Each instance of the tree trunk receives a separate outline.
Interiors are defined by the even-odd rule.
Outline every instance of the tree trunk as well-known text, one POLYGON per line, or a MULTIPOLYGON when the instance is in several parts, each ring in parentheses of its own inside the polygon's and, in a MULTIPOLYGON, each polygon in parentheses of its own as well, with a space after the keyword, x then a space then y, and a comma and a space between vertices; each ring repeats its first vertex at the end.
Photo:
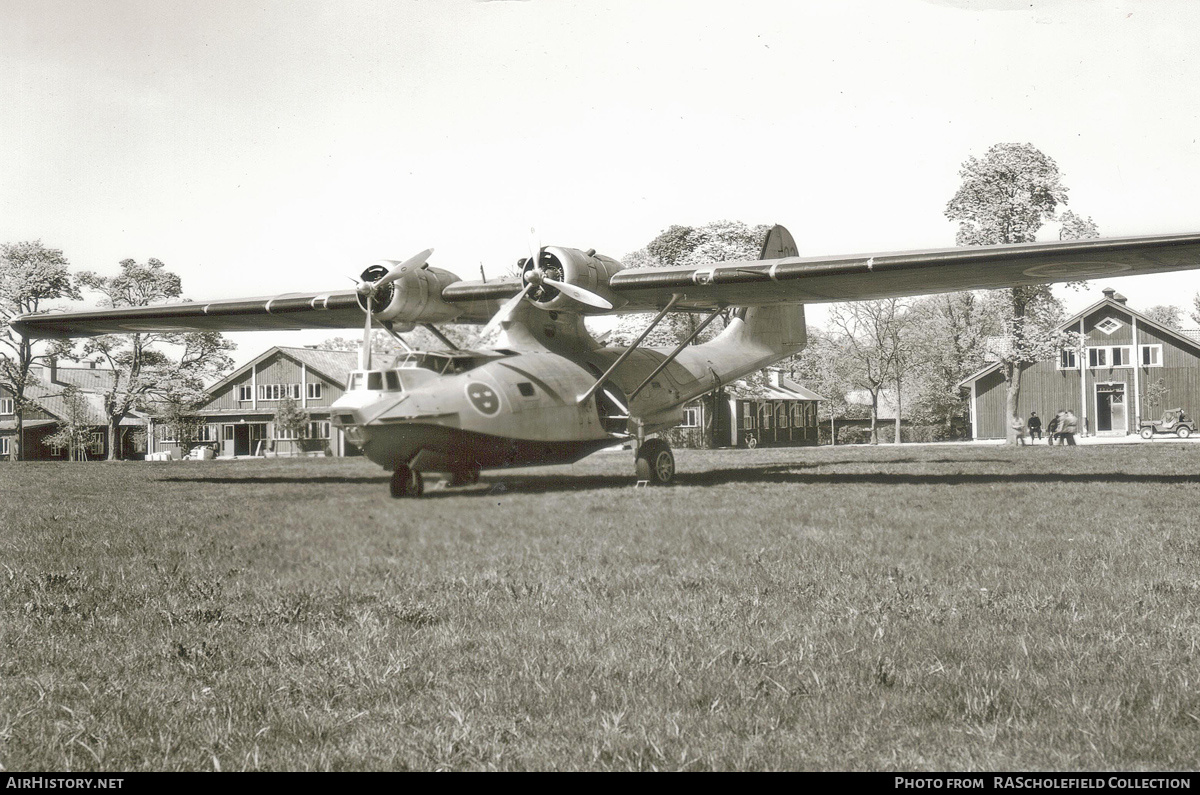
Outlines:
POLYGON ((1013 363, 1006 363, 1004 367, 1006 390, 1005 417, 1006 437, 1006 443, 1011 446, 1018 445, 1017 431, 1013 426, 1013 418, 1018 416, 1017 410, 1020 387, 1020 367, 1013 363))
POLYGON ((108 449, 107 460, 111 461, 120 460, 120 451, 119 447, 120 433, 120 425, 121 417, 110 418, 108 429, 108 449))
POLYGON ((872 398, 870 422, 870 445, 878 445, 878 392, 872 390, 871 394, 872 398))
POLYGON ((19 407, 16 412, 16 416, 15 427, 16 433, 11 443, 10 462, 20 461, 23 460, 23 407, 19 407))
POLYGON ((894 421, 895 444, 902 444, 901 431, 901 379, 897 375, 896 384, 895 416, 894 421))

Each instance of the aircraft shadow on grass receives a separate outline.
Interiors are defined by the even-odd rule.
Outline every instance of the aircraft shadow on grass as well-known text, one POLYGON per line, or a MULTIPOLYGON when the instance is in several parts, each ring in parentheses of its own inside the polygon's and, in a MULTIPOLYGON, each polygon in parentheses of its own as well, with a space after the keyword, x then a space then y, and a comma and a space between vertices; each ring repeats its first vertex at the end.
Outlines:
MULTIPOLYGON (((1073 484, 1200 485, 1200 475, 1162 475, 1116 472, 1074 473, 1037 472, 1033 473, 987 473, 821 472, 829 467, 863 462, 823 462, 819 464, 794 464, 720 469, 677 475, 677 486, 713 486, 729 484, 916 486, 924 485, 1073 484)), ((454 488, 441 488, 431 479, 426 492, 426 498, 475 497, 493 497, 497 495, 623 489, 633 487, 628 475, 524 474, 514 472, 488 474, 477 485, 454 488)), ((363 476, 293 477, 271 475, 267 476, 163 477, 163 481, 226 484, 356 485, 385 483, 388 477, 363 476)), ((950 458, 940 463, 961 463, 950 458)), ((919 463, 939 463, 927 460, 919 463)))

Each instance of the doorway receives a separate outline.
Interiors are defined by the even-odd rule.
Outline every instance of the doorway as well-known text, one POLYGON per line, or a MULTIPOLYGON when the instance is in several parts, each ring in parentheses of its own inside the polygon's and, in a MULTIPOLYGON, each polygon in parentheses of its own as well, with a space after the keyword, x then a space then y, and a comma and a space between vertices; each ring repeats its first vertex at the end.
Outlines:
POLYGON ((1096 427, 1097 433, 1125 434, 1128 430, 1127 421, 1125 383, 1097 383, 1095 388, 1096 418, 1096 427))

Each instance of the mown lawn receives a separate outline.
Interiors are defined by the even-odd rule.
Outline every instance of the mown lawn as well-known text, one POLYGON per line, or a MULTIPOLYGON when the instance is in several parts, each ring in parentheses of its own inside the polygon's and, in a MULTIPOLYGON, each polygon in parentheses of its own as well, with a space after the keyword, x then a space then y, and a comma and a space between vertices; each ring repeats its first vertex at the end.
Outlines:
POLYGON ((1200 758, 1200 442, 1063 449, 944 446, 680 452, 681 484, 668 489, 633 489, 629 454, 600 454, 572 467, 487 474, 471 491, 435 491, 421 501, 389 499, 385 474, 362 460, 0 465, 0 766, 15 770, 338 769, 1195 769, 1200 758))

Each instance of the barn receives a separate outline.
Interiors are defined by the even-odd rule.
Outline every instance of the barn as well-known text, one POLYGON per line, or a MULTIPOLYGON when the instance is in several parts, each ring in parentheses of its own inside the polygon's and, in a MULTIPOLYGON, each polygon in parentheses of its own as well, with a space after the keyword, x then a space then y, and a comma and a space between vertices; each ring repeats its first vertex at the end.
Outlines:
MULTIPOLYGON (((1081 434, 1117 437, 1137 432, 1141 419, 1157 419, 1166 409, 1181 407, 1191 417, 1200 411, 1200 342, 1188 333, 1172 329, 1128 307, 1125 298, 1110 288, 1103 290, 1103 299, 1063 323, 1059 330, 1079 333, 1080 347, 1061 350, 1055 358, 1027 366, 1022 370, 1018 409, 1020 418, 1027 419, 1033 410, 1046 421, 1060 409, 1069 408, 1079 417, 1081 434)), ((996 362, 963 380, 958 387, 968 397, 972 436, 976 439, 1001 439, 1007 435, 1006 393, 1001 363, 996 362)))
MULTIPOLYGON (((277 346, 271 348, 207 389, 207 399, 196 411, 202 422, 198 442, 212 448, 219 457, 308 454, 341 456, 359 454, 358 449, 346 442, 341 431, 330 423, 330 407, 343 393, 350 371, 357 366, 358 354, 354 352, 277 346), (311 418, 305 433, 294 436, 277 427, 273 418, 283 398, 292 398, 311 418)), ((154 448, 156 452, 170 451, 177 455, 182 451, 170 428, 161 424, 155 427, 154 448)))
POLYGON ((672 442, 679 447, 730 447, 753 448, 759 446, 797 446, 818 444, 818 420, 817 403, 826 399, 787 378, 780 370, 772 368, 765 371, 765 382, 756 384, 749 380, 733 384, 684 407, 684 424, 670 432, 672 442))
MULTIPOLYGON (((31 373, 39 382, 26 387, 26 396, 34 403, 23 412, 23 434, 22 460, 106 459, 108 455, 108 428, 101 395, 113 385, 114 372, 93 363, 71 367, 60 366, 54 359, 46 366, 32 366, 31 373), (88 442, 81 450, 71 450, 63 446, 51 444, 48 440, 73 411, 83 413, 74 419, 87 427, 88 442), (65 398, 64 390, 70 386, 78 387, 81 401, 74 409, 65 398)), ((121 422, 119 440, 123 458, 137 458, 146 452, 146 429, 151 420, 145 413, 134 411, 121 422)), ((5 386, 0 384, 0 460, 9 460, 12 456, 17 429, 13 393, 5 386)))

